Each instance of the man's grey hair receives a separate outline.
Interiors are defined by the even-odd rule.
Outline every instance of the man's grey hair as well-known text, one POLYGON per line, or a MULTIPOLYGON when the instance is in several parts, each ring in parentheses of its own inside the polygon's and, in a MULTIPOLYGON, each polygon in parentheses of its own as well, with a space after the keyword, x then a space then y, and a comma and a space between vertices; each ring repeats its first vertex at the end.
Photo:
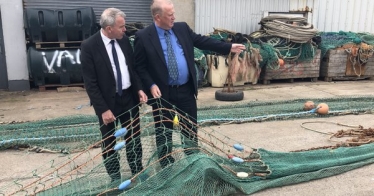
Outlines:
POLYGON ((151 6, 150 6, 152 17, 154 17, 158 14, 162 15, 162 10, 163 12, 162 7, 163 9, 162 5, 165 4, 173 4, 171 0, 153 0, 151 6))
POLYGON ((126 14, 122 11, 116 8, 106 8, 101 15, 100 20, 100 25, 103 29, 108 26, 113 26, 115 23, 116 17, 119 16, 125 18, 126 16, 126 14))

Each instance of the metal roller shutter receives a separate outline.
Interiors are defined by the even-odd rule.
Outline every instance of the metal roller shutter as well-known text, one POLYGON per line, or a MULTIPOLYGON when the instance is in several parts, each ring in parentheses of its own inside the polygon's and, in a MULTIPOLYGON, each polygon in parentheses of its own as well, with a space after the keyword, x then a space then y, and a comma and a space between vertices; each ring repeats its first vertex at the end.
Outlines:
POLYGON ((94 10, 96 16, 96 20, 99 21, 100 16, 103 10, 110 7, 114 7, 120 9, 126 13, 126 23, 142 22, 144 24, 148 24, 152 23, 152 19, 150 9, 151 0, 63 0, 65 1, 57 0, 23 0, 24 8, 31 8, 50 9, 54 10, 55 9, 70 9, 82 7, 92 7, 94 10))

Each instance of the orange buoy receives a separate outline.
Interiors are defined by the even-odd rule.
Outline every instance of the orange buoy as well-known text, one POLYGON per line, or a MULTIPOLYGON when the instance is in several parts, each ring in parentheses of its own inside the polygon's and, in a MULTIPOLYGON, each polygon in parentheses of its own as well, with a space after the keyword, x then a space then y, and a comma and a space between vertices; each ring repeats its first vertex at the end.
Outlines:
POLYGON ((308 111, 314 109, 315 107, 315 105, 313 101, 308 101, 304 103, 303 111, 304 109, 304 111, 308 111))
POLYGON ((321 103, 317 105, 317 109, 316 112, 321 115, 325 115, 328 114, 329 108, 327 104, 325 103, 321 103))
POLYGON ((284 60, 279 58, 279 60, 278 58, 279 67, 284 68, 284 60))

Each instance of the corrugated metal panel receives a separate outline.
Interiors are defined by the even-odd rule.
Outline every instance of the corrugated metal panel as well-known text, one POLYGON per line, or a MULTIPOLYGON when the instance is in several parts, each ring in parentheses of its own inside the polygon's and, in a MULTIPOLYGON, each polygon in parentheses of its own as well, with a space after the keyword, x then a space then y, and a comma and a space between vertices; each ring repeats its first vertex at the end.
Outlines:
POLYGON ((202 34, 207 34, 213 31, 213 28, 222 28, 233 31, 248 34, 255 31, 259 29, 260 27, 259 23, 265 12, 289 12, 289 0, 196 0, 195 13, 195 32, 202 34))
MULTIPOLYGON (((326 32, 351 31, 354 32, 367 32, 374 33, 374 0, 314 0, 313 19, 313 24, 318 30, 326 32)), ((311 1, 313 0, 306 0, 311 1)))
POLYGON ((83 7, 93 7, 97 20, 98 21, 103 10, 110 7, 115 7, 122 10, 126 13, 126 23, 138 22, 142 22, 146 24, 152 23, 152 19, 150 9, 151 0, 23 0, 24 6, 26 8, 31 8, 54 9, 67 9, 83 7))
POLYGON ((314 0, 290 0, 290 11, 306 11, 307 9, 309 10, 313 8, 314 4, 314 0))
POLYGON ((307 8, 312 11, 308 13, 308 22, 320 31, 331 32, 345 31, 374 33, 374 0, 196 0, 195 25, 195 31, 202 34, 206 34, 213 31, 213 27, 226 29, 247 34, 256 31, 260 28, 259 22, 266 11, 273 12, 303 11, 307 8))
POLYGON ((309 10, 307 18, 309 23, 313 23, 313 19, 314 17, 313 13, 314 5, 314 0, 290 0, 290 8, 289 10, 294 12, 301 11, 307 11, 309 10))

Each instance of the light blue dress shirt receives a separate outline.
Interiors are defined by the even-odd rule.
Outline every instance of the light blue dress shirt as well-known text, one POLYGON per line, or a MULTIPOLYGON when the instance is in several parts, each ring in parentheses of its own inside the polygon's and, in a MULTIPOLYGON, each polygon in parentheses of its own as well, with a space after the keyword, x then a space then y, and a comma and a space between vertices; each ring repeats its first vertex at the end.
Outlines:
MULTIPOLYGON (((172 30, 169 30, 171 42, 176 58, 178 66, 178 77, 177 81, 173 81, 169 76, 168 82, 169 80, 169 85, 182 85, 188 82, 189 77, 189 73, 187 63, 184 54, 182 46, 180 45, 178 39, 172 30)), ((160 28, 155 25, 162 48, 166 63, 167 65, 168 63, 167 61, 168 57, 167 50, 167 46, 164 34, 166 30, 160 28)))

